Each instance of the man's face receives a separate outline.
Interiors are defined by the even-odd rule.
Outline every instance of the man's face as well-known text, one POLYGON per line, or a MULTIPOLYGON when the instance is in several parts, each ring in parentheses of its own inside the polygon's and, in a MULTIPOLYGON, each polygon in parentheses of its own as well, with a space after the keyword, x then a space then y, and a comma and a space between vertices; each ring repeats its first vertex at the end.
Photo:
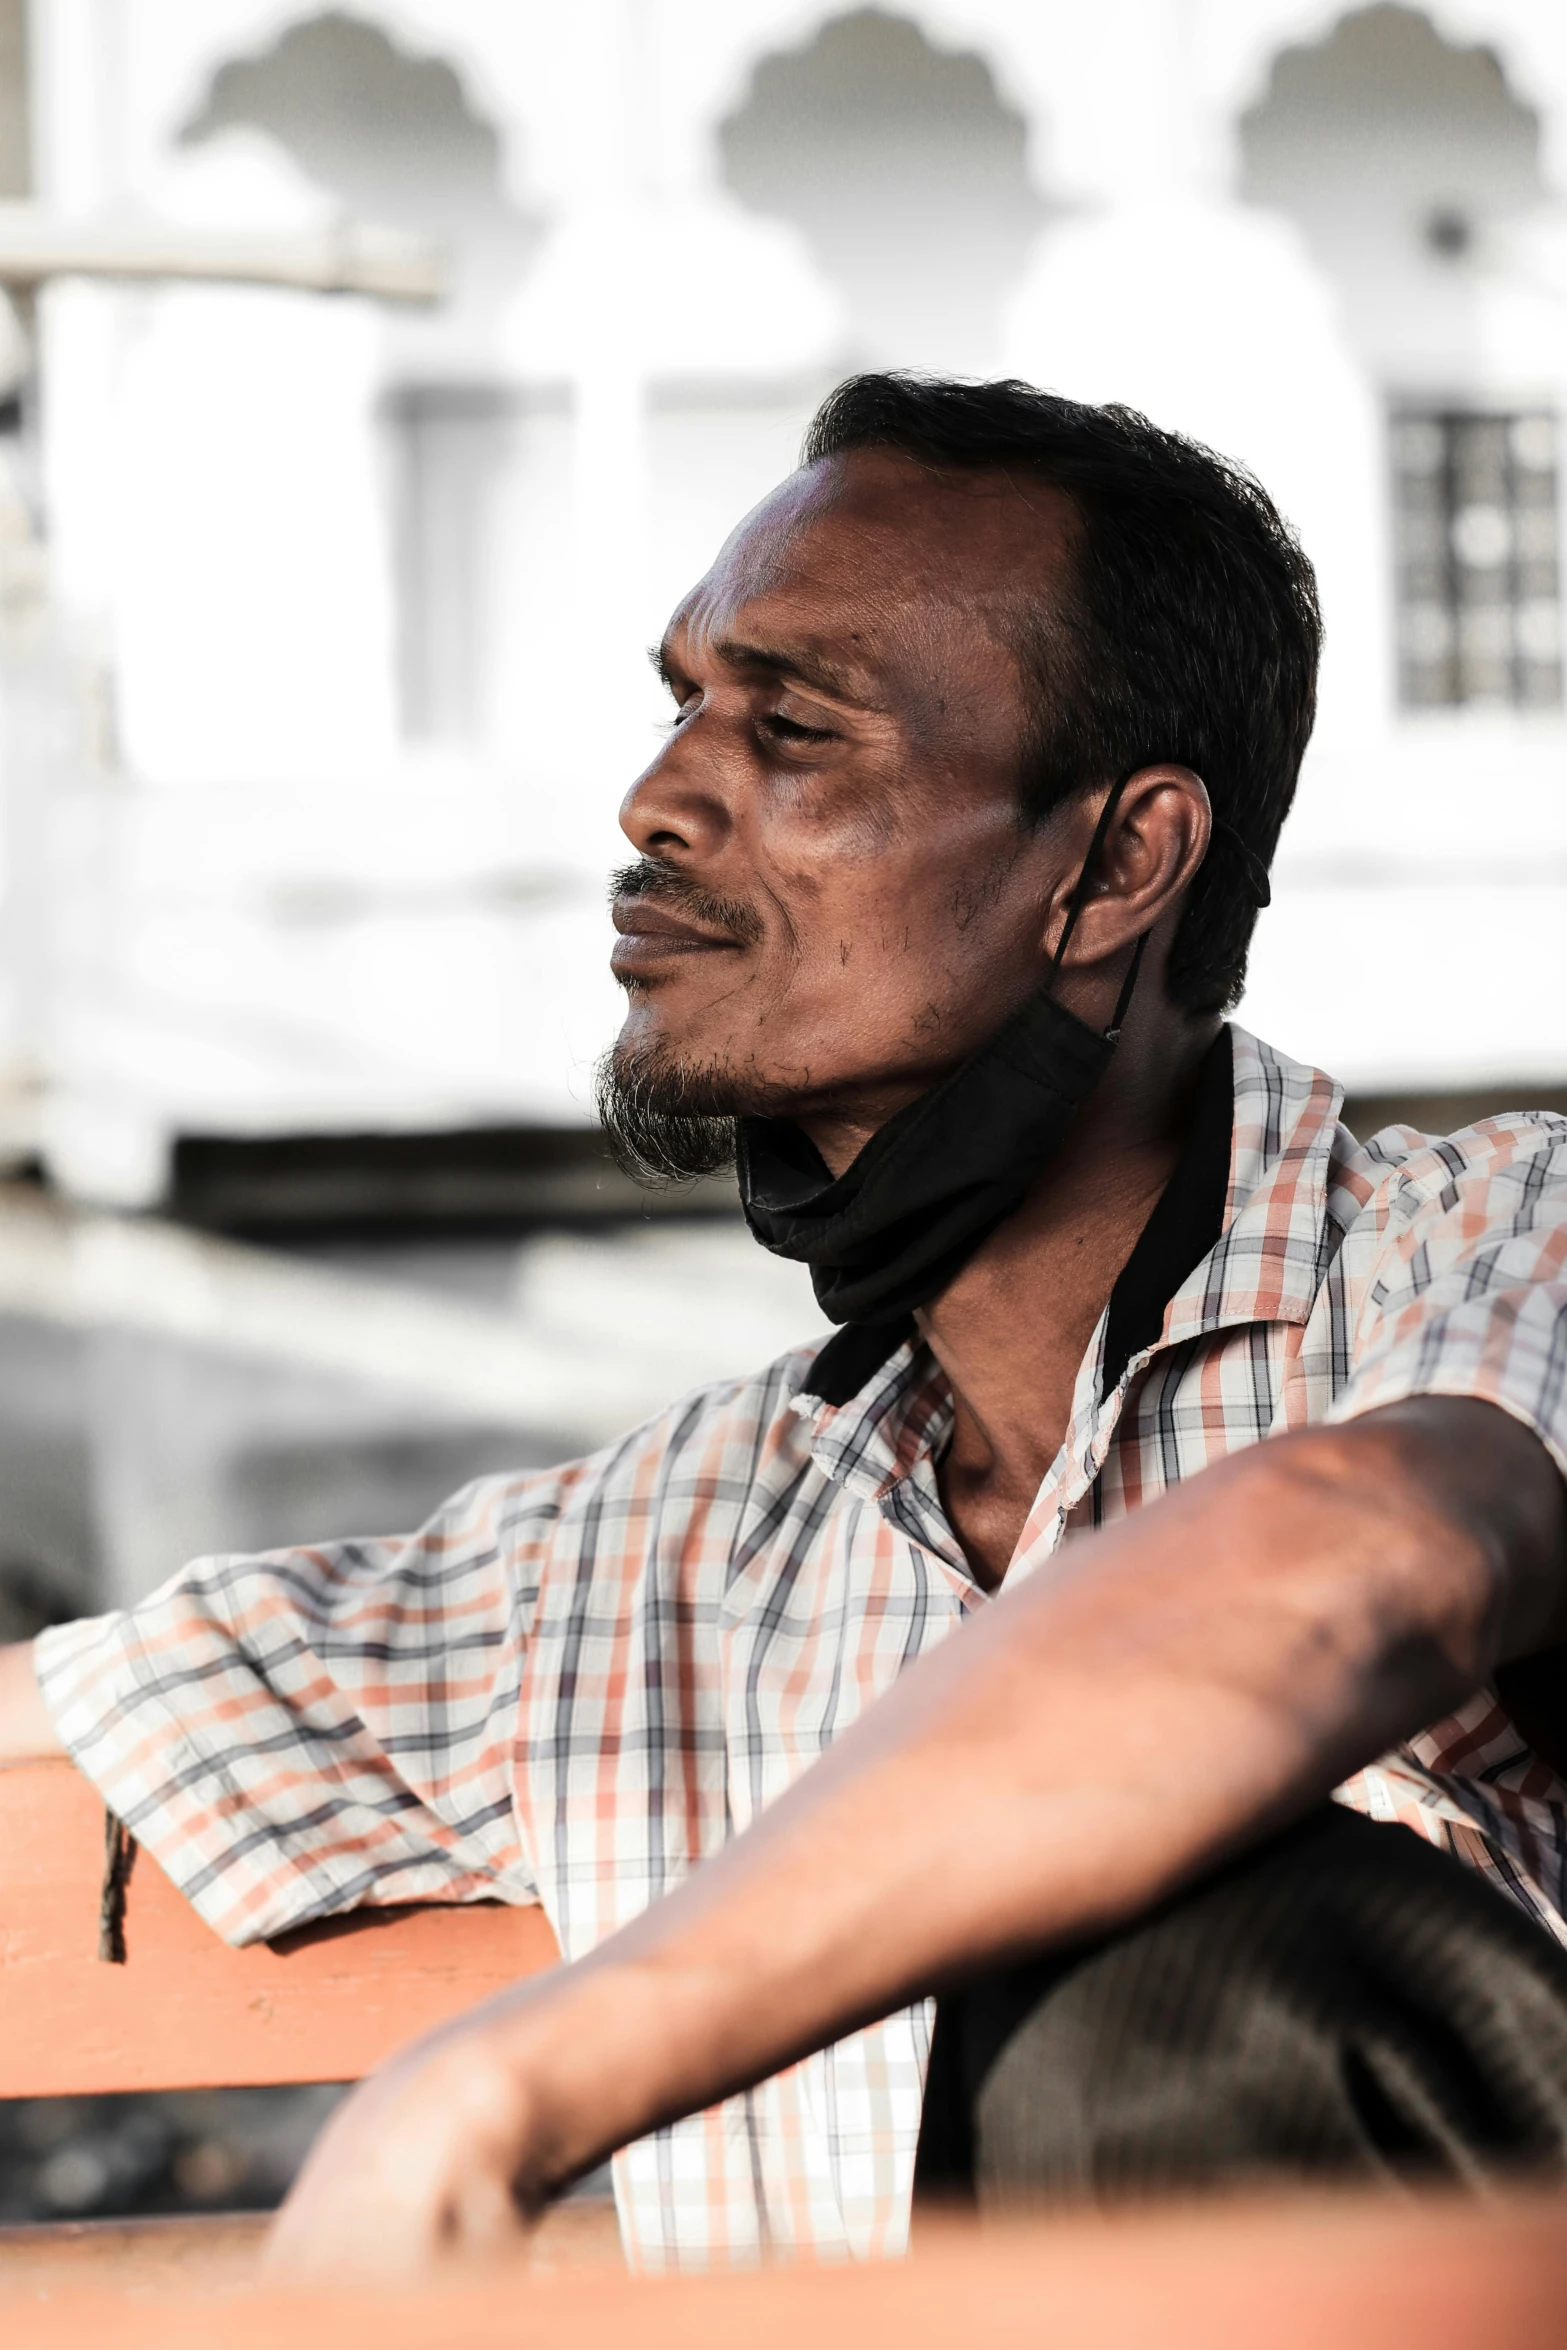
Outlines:
POLYGON ((676 709, 668 744, 627 796, 620 821, 643 860, 620 879, 613 968, 630 997, 616 1064, 692 1110, 797 1117, 838 1157, 972 1050, 1038 985, 1047 966, 1045 930, 1065 858, 1057 827, 1025 828, 1018 796, 1026 728, 1025 683, 1005 623, 1064 579, 1071 557, 1070 509, 1049 489, 997 476, 936 474, 899 455, 863 451, 793 477, 743 523, 673 618, 661 654, 676 709), (838 1130, 851 1141, 835 1154, 823 1138, 838 1130))

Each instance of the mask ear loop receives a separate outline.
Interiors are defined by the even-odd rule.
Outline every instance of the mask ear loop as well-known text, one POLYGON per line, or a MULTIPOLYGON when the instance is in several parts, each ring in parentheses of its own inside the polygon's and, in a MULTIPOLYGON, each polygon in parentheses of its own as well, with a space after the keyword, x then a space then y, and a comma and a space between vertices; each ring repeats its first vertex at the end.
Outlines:
POLYGON ((1113 1043, 1118 1042, 1136 984, 1148 937, 1146 932, 1137 937, 1130 964, 1119 995, 1110 1026, 1105 1032, 1106 1041, 1113 1043))
MULTIPOLYGON (((1068 905, 1066 922, 1049 968, 1045 993, 1053 995, 1066 952, 1087 896, 1089 884, 1122 793, 1139 768, 1134 766, 1115 782, 1103 805, 1068 905)), ((1147 941, 1146 932, 1138 937, 1130 964, 1120 992, 1109 1029, 1105 1033, 1108 1042, 1117 1041, 1133 993, 1147 941)))

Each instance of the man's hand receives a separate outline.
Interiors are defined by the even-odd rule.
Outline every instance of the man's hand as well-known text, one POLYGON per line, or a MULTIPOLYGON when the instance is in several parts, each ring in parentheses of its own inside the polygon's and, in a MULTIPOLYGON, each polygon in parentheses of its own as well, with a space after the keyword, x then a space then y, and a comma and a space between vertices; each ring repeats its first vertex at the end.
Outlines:
POLYGON ((1079 1541, 921 1662, 744 1835, 587 1959, 497 1998, 400 2058, 340 2108, 286 2205, 274 2236, 274 2265, 296 2271, 408 2272, 449 2254, 512 2246, 550 2194, 627 2140, 716 2101, 967 1971, 1111 1929, 1325 1797, 1342 1778, 1461 1703, 1501 1662, 1563 1637, 1566 1503, 1561 1479, 1539 1440, 1490 1404, 1428 1398, 1255 1447, 1123 1522, 1079 1541))
POLYGON ((454 2258, 499 2258, 522 2247, 530 2221, 517 2186, 527 2167, 526 2117, 513 2065, 489 2057, 484 2029, 476 2020, 418 2045, 387 2064, 347 2101, 328 2124, 272 2231, 266 2266, 300 2279, 323 2277, 383 2284, 424 2273, 454 2258))
POLYGON ((0 1647, 0 1766, 60 1755, 65 1750, 38 1687, 30 1642, 0 1647))

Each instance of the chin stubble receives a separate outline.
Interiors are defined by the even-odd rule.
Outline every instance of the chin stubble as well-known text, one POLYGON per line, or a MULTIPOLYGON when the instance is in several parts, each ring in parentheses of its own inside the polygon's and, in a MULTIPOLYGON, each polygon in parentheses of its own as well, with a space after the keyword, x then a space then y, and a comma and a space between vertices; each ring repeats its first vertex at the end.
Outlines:
POLYGON ((734 1163, 735 1122, 728 1085, 716 1069, 694 1070, 659 1053, 645 1053, 619 1042, 603 1055, 595 1072, 598 1113, 613 1157, 624 1172, 644 1187, 668 1189, 721 1172, 734 1163))

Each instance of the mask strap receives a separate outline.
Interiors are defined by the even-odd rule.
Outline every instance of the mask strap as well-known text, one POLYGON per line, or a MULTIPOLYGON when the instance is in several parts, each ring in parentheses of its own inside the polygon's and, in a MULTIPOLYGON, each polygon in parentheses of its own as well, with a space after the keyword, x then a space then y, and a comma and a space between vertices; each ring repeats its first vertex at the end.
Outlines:
POLYGON ((1113 1043, 1118 1041, 1132 997, 1147 943, 1148 933, 1138 935, 1133 953, 1117 1002, 1109 1029, 1105 1032, 1106 1040, 1113 1043))
MULTIPOLYGON (((1070 900, 1062 936, 1050 965, 1046 993, 1053 993, 1067 947, 1086 899, 1088 887, 1120 796, 1138 768, 1133 768, 1121 776, 1112 788, 1101 811, 1070 900)), ((1105 1033, 1107 1042, 1117 1042, 1133 994, 1147 942, 1147 932, 1137 937, 1132 957, 1120 991, 1110 1025, 1105 1033)))
POLYGON ((1066 922, 1047 974, 1046 993, 1053 993, 1066 952, 1087 896, 1089 884, 1112 819, 1122 793, 1139 768, 1133 768, 1121 776, 1112 787, 1102 808, 1068 905, 1066 922))

